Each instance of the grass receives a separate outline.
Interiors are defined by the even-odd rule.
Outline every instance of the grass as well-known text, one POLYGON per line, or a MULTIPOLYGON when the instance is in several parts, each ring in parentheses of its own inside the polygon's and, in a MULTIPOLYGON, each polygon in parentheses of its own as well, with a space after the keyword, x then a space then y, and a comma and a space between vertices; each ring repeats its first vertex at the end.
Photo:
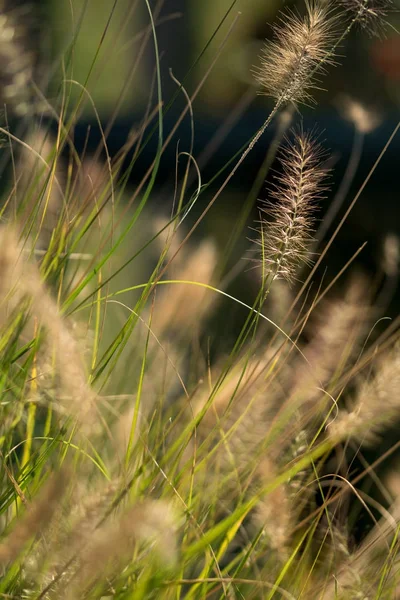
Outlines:
MULTIPOLYGON (((143 120, 115 157, 108 153, 106 131, 97 118, 103 141, 95 155, 78 154, 73 142, 73 130, 83 110, 96 110, 90 91, 107 30, 100 42, 83 86, 73 80, 74 41, 60 62, 61 84, 55 105, 33 97, 28 107, 25 87, 19 97, 17 72, 7 107, 7 122, 2 130, 11 168, 0 214, 0 384, 1 388, 0 473, 0 598, 37 599, 276 599, 393 599, 400 593, 398 564, 400 487, 396 464, 397 441, 380 449, 392 423, 398 419, 400 372, 398 319, 385 325, 380 289, 352 266, 360 250, 330 282, 316 282, 315 275, 398 130, 397 126, 354 198, 347 197, 361 155, 359 147, 336 198, 330 198, 331 163, 322 142, 301 126, 301 103, 310 103, 323 75, 329 88, 329 69, 338 67, 336 56, 350 30, 359 25, 383 27, 392 3, 381 0, 353 1, 346 9, 305 1, 303 15, 284 12, 272 42, 267 43, 257 75, 261 91, 274 99, 272 111, 244 147, 233 149, 231 160, 208 181, 203 182, 190 139, 188 152, 178 145, 175 187, 163 215, 153 216, 159 164, 183 117, 195 124, 193 101, 203 83, 190 95, 183 80, 168 104, 163 97, 155 10, 146 0, 151 36, 138 36, 140 44, 153 40, 155 59, 153 88, 143 120), (274 120, 279 126, 256 181, 243 199, 243 209, 235 216, 225 251, 213 239, 200 239, 200 224, 252 155, 251 151, 274 120), (347 211, 328 241, 317 235, 318 203, 328 198, 337 214, 327 213, 332 223, 346 200, 347 211), (278 170, 270 185, 268 201, 259 205, 260 221, 248 232, 246 222, 271 164, 278 170), (134 189, 129 182, 144 148, 154 137, 158 143, 153 162, 134 189), (165 115, 182 93, 187 103, 172 132, 164 132, 165 115), (231 284, 249 285, 249 303, 231 293, 231 284), (45 105, 57 128, 45 126, 40 114, 45 105), (246 260, 231 260, 244 243, 246 260)), ((347 99, 344 109, 361 140, 378 122, 361 105, 347 99)), ((397 275, 397 239, 391 233, 386 252, 386 285, 397 275)), ((24 53, 20 37, 4 36, 0 44, 16 44, 11 51, 24 53)), ((234 2, 219 26, 235 23, 234 2)), ((8 11, 7 18, 18 33, 19 12, 8 11)), ((195 62, 203 61, 207 46, 195 62)))

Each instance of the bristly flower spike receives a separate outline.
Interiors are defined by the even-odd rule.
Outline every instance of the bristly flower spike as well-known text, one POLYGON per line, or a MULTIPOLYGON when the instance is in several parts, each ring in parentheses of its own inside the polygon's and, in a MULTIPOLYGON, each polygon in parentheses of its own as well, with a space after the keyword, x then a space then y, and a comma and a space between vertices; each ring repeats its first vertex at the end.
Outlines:
POLYGON ((353 16, 352 22, 357 23, 371 35, 379 35, 382 31, 386 23, 386 18, 394 9, 392 0, 339 0, 339 2, 347 12, 353 16))
POLYGON ((260 238, 255 242, 260 245, 264 276, 272 279, 283 278, 290 282, 294 281, 299 264, 309 262, 309 248, 312 237, 316 201, 322 198, 326 189, 325 178, 328 172, 325 163, 325 154, 313 133, 304 133, 301 129, 294 133, 294 139, 287 142, 280 152, 280 160, 282 172, 277 175, 268 199, 260 209, 268 218, 261 217, 260 238))
POLYGON ((306 17, 301 18, 292 12, 288 12, 278 25, 274 27, 274 39, 266 43, 261 55, 261 66, 255 70, 255 75, 261 87, 261 93, 273 97, 278 104, 304 102, 309 103, 313 101, 310 91, 319 86, 315 76, 317 72, 323 72, 324 66, 334 64, 332 49, 335 45, 336 38, 334 25, 335 19, 327 5, 323 5, 313 0, 306 3, 306 17))

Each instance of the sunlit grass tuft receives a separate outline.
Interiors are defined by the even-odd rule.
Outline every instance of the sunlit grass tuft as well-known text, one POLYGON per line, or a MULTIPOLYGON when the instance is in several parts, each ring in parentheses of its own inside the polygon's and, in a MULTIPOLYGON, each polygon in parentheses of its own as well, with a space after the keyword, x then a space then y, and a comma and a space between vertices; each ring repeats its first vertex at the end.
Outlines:
MULTIPOLYGON (((278 103, 245 147, 232 149, 233 159, 204 184, 194 155, 178 149, 172 187, 162 191, 163 209, 156 200, 158 167, 173 136, 164 137, 165 114, 156 21, 146 0, 155 54, 154 90, 142 122, 116 156, 110 156, 105 133, 90 94, 94 59, 83 87, 72 80, 73 43, 66 54, 61 92, 52 110, 53 124, 32 118, 24 132, 1 128, 11 146, 10 175, 2 206, 0 230, 0 570, 0 597, 26 599, 223 599, 394 598, 398 590, 399 484, 388 460, 400 443, 380 452, 379 441, 399 414, 399 346, 397 321, 382 329, 378 289, 363 275, 346 272, 352 261, 329 284, 303 285, 313 259, 321 262, 326 254, 313 239, 315 205, 322 195, 330 199, 325 179, 327 169, 314 135, 301 128, 281 145, 295 112, 284 113, 266 165, 267 171, 278 151, 282 168, 268 202, 269 219, 263 220, 259 233, 260 261, 243 276, 248 260, 230 266, 221 240, 200 232, 200 224, 277 113, 286 105, 310 100, 315 76, 331 64, 339 43, 375 3, 352 3, 351 27, 342 12, 333 18, 327 3, 306 2, 305 16, 291 15, 276 30, 276 38, 263 57, 262 84, 278 103), (73 143, 74 125, 83 109, 92 110, 103 140, 96 153, 79 155, 73 143), (153 135, 158 141, 151 169, 139 173, 137 160, 153 135), (225 172, 225 179, 212 197, 208 187, 225 172), (69 92, 75 84, 80 91, 77 98, 69 92), (389 471, 381 481, 380 463, 389 471), (131 173, 136 175, 136 188, 129 183, 131 173)), ((230 214, 229 221, 234 239, 246 243, 243 215, 230 214)), ((386 272, 393 279, 398 264, 388 249, 386 272)), ((186 109, 194 126, 193 98, 185 89, 186 109)), ((370 125, 362 125, 353 105, 351 119, 367 134, 370 125)), ((251 202, 257 197, 261 181, 247 195, 251 202)))

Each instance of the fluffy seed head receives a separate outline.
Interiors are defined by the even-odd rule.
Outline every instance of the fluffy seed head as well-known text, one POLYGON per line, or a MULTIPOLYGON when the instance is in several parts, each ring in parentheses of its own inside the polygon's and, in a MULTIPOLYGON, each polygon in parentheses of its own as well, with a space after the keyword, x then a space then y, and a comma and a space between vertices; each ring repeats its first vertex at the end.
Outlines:
POLYGON ((14 6, 15 2, 7 3, 1 1, 0 6, 0 98, 1 106, 7 105, 7 111, 18 116, 24 116, 32 110, 32 89, 31 85, 36 65, 36 57, 29 39, 33 37, 35 28, 30 9, 27 2, 20 6, 14 6))
POLYGON ((396 276, 399 270, 400 254, 400 242, 399 237, 395 233, 389 232, 385 237, 383 241, 383 248, 381 265, 383 270, 387 276, 392 277, 396 276))
POLYGON ((388 15, 393 9, 393 4, 392 0, 339 0, 339 3, 344 7, 345 11, 352 15, 353 20, 371 35, 379 35, 383 30, 388 15))
POLYGON ((370 109, 351 97, 344 94, 340 94, 337 99, 337 104, 340 111, 344 118, 352 123, 358 132, 365 135, 375 130, 381 123, 382 119, 376 111, 370 109))
POLYGON ((360 348, 360 341, 363 337, 368 320, 368 282, 358 274, 354 274, 343 297, 333 300, 325 300, 318 309, 314 317, 314 325, 310 327, 311 331, 311 339, 304 349, 303 354, 307 360, 305 364, 303 357, 292 368, 293 385, 292 396, 301 403, 303 412, 310 410, 314 416, 317 410, 325 411, 327 407, 331 408, 331 401, 328 394, 321 394, 321 388, 328 390, 332 384, 357 354, 360 348))
POLYGON ((377 366, 375 375, 360 385, 351 411, 342 410, 329 426, 327 430, 332 440, 342 440, 350 437, 362 443, 376 442, 378 435, 399 418, 400 410, 399 388, 400 384, 400 348, 397 346, 388 353, 382 357, 377 366))
POLYGON ((5 537, 0 545, 0 567, 2 568, 16 560, 16 559, 31 539, 39 533, 44 531, 50 525, 60 501, 65 491, 68 478, 68 474, 64 471, 52 476, 46 484, 37 498, 31 502, 25 514, 17 520, 13 530, 5 537))
MULTIPOLYGON (((171 331, 175 329, 186 332, 195 322, 199 322, 199 317, 205 315, 213 302, 213 298, 207 290, 200 286, 192 286, 182 283, 171 288, 161 295, 156 305, 152 320, 152 327, 158 336, 167 330, 171 331)), ((176 271, 176 278, 183 281, 194 280, 207 285, 211 283, 213 274, 217 260, 217 252, 213 243, 206 240, 195 250, 188 255, 185 264, 180 264, 176 271)))
POLYGON ((261 93, 275 98, 277 102, 309 102, 314 101, 309 91, 318 85, 315 76, 316 72, 323 72, 323 67, 334 63, 331 49, 334 44, 334 20, 328 7, 315 1, 306 2, 306 14, 303 19, 290 11, 274 29, 274 37, 272 41, 267 42, 262 52, 260 67, 255 70, 255 75, 261 87, 261 93))
POLYGON ((272 275, 273 279, 283 278, 289 281, 294 280, 299 263, 309 261, 309 253, 308 248, 312 237, 315 205, 317 200, 321 199, 326 188, 324 182, 327 172, 324 162, 325 154, 313 133, 305 133, 301 130, 294 133, 293 141, 287 141, 280 153, 281 172, 277 175, 268 199, 261 208, 262 213, 266 214, 269 218, 261 217, 260 237, 256 241, 261 247, 261 257, 264 269, 265 275, 272 275))

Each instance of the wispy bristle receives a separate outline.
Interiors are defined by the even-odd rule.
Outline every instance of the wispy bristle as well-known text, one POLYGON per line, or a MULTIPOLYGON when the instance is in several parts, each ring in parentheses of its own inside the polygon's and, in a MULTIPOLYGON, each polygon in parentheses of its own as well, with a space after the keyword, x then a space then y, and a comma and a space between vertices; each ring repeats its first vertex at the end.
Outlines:
POLYGON ((307 10, 304 20, 291 12, 287 14, 283 23, 275 27, 273 40, 266 43, 262 52, 260 68, 256 70, 256 77, 261 86, 261 93, 275 98, 279 103, 286 102, 312 102, 311 90, 317 86, 315 75, 317 71, 321 72, 324 65, 333 64, 333 58, 331 50, 334 44, 334 21, 327 6, 314 2, 307 2, 306 6, 307 10))
POLYGON ((280 153, 280 160, 282 171, 277 177, 270 194, 270 198, 261 209, 262 213, 268 215, 269 219, 261 218, 261 237, 256 241, 261 247, 261 258, 263 263, 265 275, 272 275, 273 279, 282 278, 293 282, 299 263, 309 262, 309 245, 312 238, 315 205, 317 200, 322 198, 326 187, 323 181, 326 176, 327 171, 323 163, 324 155, 321 147, 315 139, 312 133, 305 133, 301 130, 295 133, 293 140, 287 143, 280 153))

